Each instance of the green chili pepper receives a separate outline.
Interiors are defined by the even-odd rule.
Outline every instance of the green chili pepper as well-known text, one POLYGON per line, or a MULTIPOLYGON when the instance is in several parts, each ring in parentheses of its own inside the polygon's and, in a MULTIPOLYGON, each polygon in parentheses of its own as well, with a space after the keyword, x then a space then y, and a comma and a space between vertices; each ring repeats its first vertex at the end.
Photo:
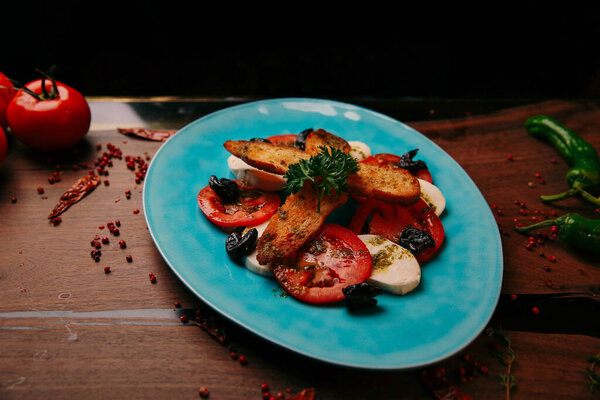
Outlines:
POLYGON ((600 219, 587 219, 576 213, 569 213, 552 220, 545 220, 532 225, 521 227, 515 227, 516 232, 526 232, 548 226, 556 226, 558 230, 557 234, 564 241, 574 246, 594 252, 600 253, 600 219))
POLYGON ((600 199, 593 196, 588 190, 597 187, 600 183, 600 162, 597 151, 587 142, 578 135, 549 117, 545 116, 535 116, 530 118, 526 121, 525 126, 529 133, 533 136, 545 139, 550 142, 553 146, 566 160, 572 166, 566 176, 570 190, 556 195, 540 196, 541 200, 545 202, 550 202, 560 200, 578 194, 587 200, 597 205, 600 205, 600 199))

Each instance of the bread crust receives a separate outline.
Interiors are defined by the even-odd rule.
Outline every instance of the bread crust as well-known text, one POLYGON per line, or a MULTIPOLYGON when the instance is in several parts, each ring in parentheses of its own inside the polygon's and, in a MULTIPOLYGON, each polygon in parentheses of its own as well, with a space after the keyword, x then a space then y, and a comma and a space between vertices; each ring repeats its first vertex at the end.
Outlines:
POLYGON ((257 259, 260 264, 267 265, 290 264, 295 260, 298 249, 312 237, 321 227, 329 214, 347 201, 348 193, 342 193, 341 197, 335 194, 324 196, 321 201, 320 212, 317 212, 318 196, 312 183, 306 182, 301 190, 295 194, 291 194, 270 221, 257 243, 257 259))
POLYGON ((350 153, 351 147, 348 142, 344 139, 338 136, 332 134, 328 132, 323 129, 318 129, 313 131, 307 136, 305 144, 305 152, 306 152, 312 155, 315 155, 321 152, 321 147, 333 147, 343 151, 345 153, 350 153))

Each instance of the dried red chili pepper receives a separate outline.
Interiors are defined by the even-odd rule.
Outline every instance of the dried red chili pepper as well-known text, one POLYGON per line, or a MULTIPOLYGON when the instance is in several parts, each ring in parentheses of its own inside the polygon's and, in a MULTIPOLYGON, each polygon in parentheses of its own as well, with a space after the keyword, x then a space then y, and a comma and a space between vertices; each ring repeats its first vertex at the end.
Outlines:
POLYGON ((166 141, 170 137, 174 135, 178 130, 162 130, 142 128, 117 128, 118 132, 125 135, 132 135, 156 141, 166 141))
POLYGON ((421 372, 421 378, 424 383, 430 390, 434 394, 437 399, 444 400, 470 400, 473 398, 466 394, 461 390, 446 379, 444 372, 441 368, 429 368, 431 369, 426 369, 421 372))
POLYGON ((314 400, 315 396, 315 389, 313 388, 306 388, 301 391, 293 397, 293 400, 314 400))
POLYGON ((100 184, 100 178, 97 176, 88 175, 81 178, 69 189, 61 196, 58 202, 48 217, 48 219, 54 218, 66 211, 70 207, 92 191, 100 184))

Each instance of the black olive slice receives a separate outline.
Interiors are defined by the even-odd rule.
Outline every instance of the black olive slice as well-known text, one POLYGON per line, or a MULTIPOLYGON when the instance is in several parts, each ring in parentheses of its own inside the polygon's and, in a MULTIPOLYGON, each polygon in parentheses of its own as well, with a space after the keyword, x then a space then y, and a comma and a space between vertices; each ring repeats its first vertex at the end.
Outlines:
POLYGON ((421 160, 413 160, 419 149, 414 149, 404 154, 403 154, 398 162, 398 166, 401 168, 406 169, 410 172, 413 173, 421 169, 427 169, 427 166, 425 162, 421 160))
POLYGON ((309 128, 302 131, 302 132, 297 135, 295 142, 295 147, 296 147, 302 150, 305 150, 306 139, 309 134, 313 131, 313 128, 309 128))
POLYGON ((226 240, 226 245, 225 243, 227 254, 235 261, 240 262, 242 258, 252 252, 256 247, 258 239, 258 232, 256 228, 252 228, 243 235, 239 232, 233 232, 229 234, 226 240))
POLYGON ((405 248, 410 251, 414 254, 418 254, 423 251, 427 247, 435 247, 435 241, 430 235, 425 232, 415 228, 409 227, 404 230, 400 236, 399 245, 405 248))
POLYGON ((353 311, 365 309, 373 307, 377 304, 377 300, 374 297, 383 293, 382 290, 365 282, 360 283, 348 286, 342 289, 342 291, 345 297, 345 303, 348 308, 353 311))
POLYGON ((225 202, 231 202, 238 198, 240 193, 239 187, 235 181, 225 178, 218 178, 214 175, 211 175, 209 179, 209 185, 212 190, 225 202))

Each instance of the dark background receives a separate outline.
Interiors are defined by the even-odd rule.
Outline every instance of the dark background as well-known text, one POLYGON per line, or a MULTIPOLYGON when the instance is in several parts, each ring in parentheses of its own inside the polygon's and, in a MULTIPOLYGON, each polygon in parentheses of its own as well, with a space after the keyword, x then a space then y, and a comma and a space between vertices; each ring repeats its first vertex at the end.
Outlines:
POLYGON ((358 7, 356 16, 323 16, 320 9, 271 9, 272 14, 256 16, 228 2, 223 10, 208 10, 206 3, 146 2, 142 5, 95 3, 79 6, 64 2, 34 2, 13 5, 3 16, 0 71, 23 84, 39 77, 36 68, 45 70, 54 65, 57 79, 80 90, 85 96, 121 96, 266 97, 305 96, 336 98, 369 97, 398 98, 417 97, 466 98, 594 98, 600 96, 600 57, 597 13, 580 9, 575 18, 557 10, 554 19, 529 18, 491 21, 488 14, 479 17, 423 19, 383 9, 371 14, 358 7))

